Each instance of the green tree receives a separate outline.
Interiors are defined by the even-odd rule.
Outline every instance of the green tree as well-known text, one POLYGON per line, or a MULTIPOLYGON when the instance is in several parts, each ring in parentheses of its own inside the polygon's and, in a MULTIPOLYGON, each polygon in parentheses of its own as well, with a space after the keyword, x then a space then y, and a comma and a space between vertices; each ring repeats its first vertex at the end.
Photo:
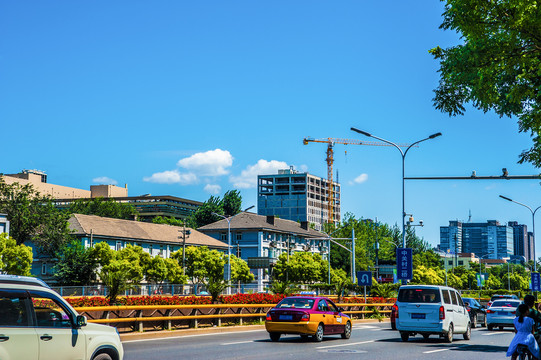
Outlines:
POLYGON ((143 269, 145 279, 151 283, 161 284, 167 279, 168 271, 167 265, 164 259, 159 256, 154 256, 150 261, 148 265, 143 269))
POLYGON ((33 257, 31 248, 23 244, 18 245, 14 238, 10 237, 5 233, 0 233, 0 273, 4 273, 14 275, 30 276, 30 273, 33 257))
POLYGON ((445 280, 444 278, 445 274, 441 271, 437 271, 436 269, 430 268, 423 265, 419 265, 413 269, 413 279, 411 280, 411 284, 415 284, 438 285, 443 285, 445 280))
POLYGON ((96 272, 98 265, 94 251, 90 248, 85 248, 80 241, 72 240, 72 242, 63 246, 57 253, 57 261, 53 268, 53 276, 60 285, 69 286, 85 286, 90 284, 96 280, 96 272))
POLYGON ((178 219, 171 217, 166 217, 158 216, 152 219, 152 223, 157 224, 164 224, 176 226, 183 226, 184 224, 183 220, 182 219, 178 219))
POLYGON ((50 197, 40 195, 31 184, 21 185, 18 183, 6 184, 4 180, 0 177, 0 213, 7 213, 7 218, 10 222, 10 234, 16 241, 18 245, 32 241, 41 254, 53 257, 61 247, 70 240, 70 233, 67 220, 69 219, 69 215, 55 208, 50 197))
POLYGON ((226 217, 233 216, 241 212, 242 208, 242 197, 239 190, 229 190, 224 194, 223 199, 223 212, 226 217))
POLYGON ((177 284, 186 284, 188 277, 185 275, 181 266, 175 259, 169 258, 164 259, 167 270, 167 279, 170 283, 177 284))
POLYGON ((277 263, 274 267, 274 278, 282 282, 295 282, 309 284, 323 282, 325 278, 327 267, 328 269, 327 262, 322 259, 321 255, 307 252, 296 252, 288 257, 286 253, 282 253, 279 257, 277 263))
POLYGON ((90 199, 79 199, 71 203, 68 211, 70 214, 77 213, 77 214, 94 215, 104 217, 123 219, 131 220, 137 212, 134 206, 130 204, 118 202, 110 198, 106 199, 102 197, 90 199))
POLYGON ((520 0, 441 0, 446 2, 441 29, 457 31, 464 43, 445 49, 438 47, 431 49, 430 53, 440 62, 440 83, 435 92, 434 103, 436 108, 452 116, 464 114, 466 102, 485 112, 492 110, 500 116, 517 116, 519 120, 519 130, 530 134, 533 139, 533 147, 521 153, 519 163, 529 162, 537 167, 541 167, 541 140, 540 135, 541 126, 541 55, 541 7, 538 1, 520 0))
MULTIPOLYGON (((231 280, 236 282, 247 283, 253 281, 255 277, 251 272, 246 261, 231 254, 231 280)), ((227 261, 227 256, 226 259, 227 261)))
POLYGON ((198 228, 203 226, 217 221, 222 219, 222 218, 213 214, 214 213, 222 215, 223 213, 223 201, 219 197, 211 196, 208 200, 203 203, 190 218, 190 227, 194 228, 198 228))

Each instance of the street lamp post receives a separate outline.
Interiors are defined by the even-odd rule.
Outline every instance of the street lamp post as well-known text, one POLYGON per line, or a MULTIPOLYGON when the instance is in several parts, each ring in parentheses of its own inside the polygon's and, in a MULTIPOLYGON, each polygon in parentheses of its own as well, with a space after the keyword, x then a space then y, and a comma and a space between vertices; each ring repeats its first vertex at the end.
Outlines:
MULTIPOLYGON (((241 212, 240 212, 232 216, 228 217, 227 217, 223 215, 212 212, 212 214, 216 216, 221 217, 227 221, 228 225, 228 258, 227 263, 228 267, 227 278, 227 282, 228 288, 227 293, 230 294, 231 269, 230 257, 231 255, 231 244, 230 225, 231 219, 236 216, 240 214, 241 212)), ((252 205, 244 210, 243 212, 245 212, 255 207, 256 206, 252 205)))
POLYGON ((352 131, 359 133, 368 137, 371 137, 389 144, 393 146, 399 150, 401 154, 402 158, 402 247, 405 248, 406 247, 405 234, 405 220, 406 216, 405 207, 405 158, 409 149, 418 144, 424 141, 428 140, 433 139, 442 135, 442 133, 440 132, 433 134, 426 138, 417 141, 408 146, 406 150, 404 151, 396 144, 390 141, 381 138, 364 131, 351 127, 352 131))
POLYGON ((525 207, 529 209, 532 214, 532 224, 533 244, 533 252, 534 268, 534 272, 537 272, 537 268, 536 266, 537 260, 536 261, 535 241, 535 214, 537 210, 541 208, 541 206, 538 207, 534 210, 530 207, 526 205, 519 202, 513 200, 507 197, 500 195, 498 196, 503 199, 520 205, 525 207))

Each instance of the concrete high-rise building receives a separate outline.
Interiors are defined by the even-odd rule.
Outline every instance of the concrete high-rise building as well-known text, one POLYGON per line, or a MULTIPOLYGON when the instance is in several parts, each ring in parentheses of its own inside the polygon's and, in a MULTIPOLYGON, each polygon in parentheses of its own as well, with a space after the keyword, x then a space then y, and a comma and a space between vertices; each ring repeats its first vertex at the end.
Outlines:
POLYGON ((323 228, 323 224, 329 222, 328 206, 329 202, 329 190, 333 192, 334 196, 333 217, 330 222, 340 223, 340 184, 335 182, 330 185, 328 180, 306 173, 301 173, 295 170, 291 167, 291 169, 279 170, 277 174, 258 176, 258 215, 275 216, 285 219, 313 224, 316 230, 321 231, 323 228))
POLYGON ((466 223, 458 221, 450 221, 448 227, 440 227, 440 250, 455 253, 474 253, 479 256, 488 259, 497 259, 508 258, 515 254, 513 231, 513 226, 501 225, 497 220, 489 220, 485 223, 466 223))
POLYGON ((519 256, 523 256, 527 262, 528 261, 533 258, 533 243, 528 235, 527 226, 523 224, 519 224, 515 221, 510 221, 507 225, 513 228, 514 250, 514 255, 519 256))

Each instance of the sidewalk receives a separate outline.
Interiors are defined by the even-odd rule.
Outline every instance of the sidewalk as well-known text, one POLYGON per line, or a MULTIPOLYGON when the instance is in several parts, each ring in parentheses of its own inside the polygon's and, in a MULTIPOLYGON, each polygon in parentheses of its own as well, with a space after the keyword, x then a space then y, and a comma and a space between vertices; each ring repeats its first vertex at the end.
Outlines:
MULTIPOLYGON (((229 333, 234 332, 265 330, 265 325, 244 325, 242 326, 234 326, 208 327, 176 330, 166 331, 168 330, 157 331, 135 332, 120 334, 121 341, 132 341, 154 339, 188 336, 193 336, 207 334, 229 333)), ((371 323, 378 323, 378 319, 360 319, 356 320, 352 320, 352 324, 371 323)), ((384 323, 390 323, 388 318, 382 321, 384 323)))

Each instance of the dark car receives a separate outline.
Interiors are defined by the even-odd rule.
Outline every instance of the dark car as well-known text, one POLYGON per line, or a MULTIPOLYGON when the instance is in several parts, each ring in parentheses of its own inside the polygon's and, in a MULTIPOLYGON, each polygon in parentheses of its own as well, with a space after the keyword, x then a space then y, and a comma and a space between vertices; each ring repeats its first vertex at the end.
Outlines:
POLYGON ((476 299, 472 298, 463 298, 463 302, 465 303, 467 311, 469 312, 471 324, 471 327, 474 328, 480 323, 482 327, 486 327, 487 322, 486 319, 486 307, 480 304, 476 299))

